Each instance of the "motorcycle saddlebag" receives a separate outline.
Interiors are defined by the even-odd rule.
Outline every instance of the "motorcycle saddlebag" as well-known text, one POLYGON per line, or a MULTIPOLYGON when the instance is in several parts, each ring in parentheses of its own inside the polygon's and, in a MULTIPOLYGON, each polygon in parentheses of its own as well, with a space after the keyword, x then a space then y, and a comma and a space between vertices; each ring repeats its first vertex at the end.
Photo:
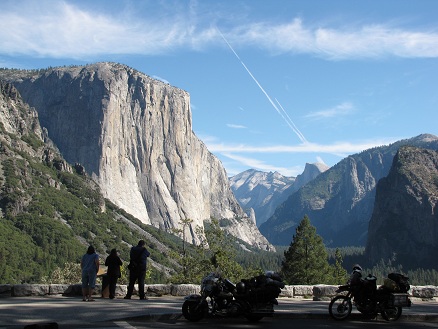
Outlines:
POLYGON ((389 278, 385 278, 384 280, 384 284, 383 286, 391 291, 398 291, 400 290, 398 284, 393 280, 389 278))
POLYGON ((390 296, 389 302, 389 306, 396 307, 409 307, 410 305, 409 295, 406 293, 391 293, 390 296))
POLYGON ((388 273, 388 278, 392 280, 397 284, 399 289, 396 289, 399 291, 404 293, 408 291, 410 288, 409 282, 409 278, 401 274, 397 273, 390 273, 389 275, 388 273))

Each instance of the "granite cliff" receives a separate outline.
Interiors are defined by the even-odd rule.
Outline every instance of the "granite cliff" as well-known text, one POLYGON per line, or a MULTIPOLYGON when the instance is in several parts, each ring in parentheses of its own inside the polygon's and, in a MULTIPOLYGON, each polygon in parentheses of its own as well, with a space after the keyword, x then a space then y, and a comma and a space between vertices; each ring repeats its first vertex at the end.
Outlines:
POLYGON ((438 151, 412 147, 401 147, 395 157, 391 169, 387 177, 381 179, 377 184, 374 210, 369 224, 368 239, 365 253, 371 262, 377 263, 381 259, 402 262, 407 268, 432 268, 438 256, 438 151))
POLYGON ((187 92, 157 80, 124 65, 104 62, 85 66, 54 68, 36 71, 16 70, 0 70, 0 77, 14 84, 26 102, 37 111, 41 125, 69 163, 81 163, 86 171, 98 184, 104 196, 143 222, 168 231, 181 227, 180 220, 189 219, 193 220, 185 235, 192 242, 197 243, 196 227, 203 227, 203 222, 211 218, 226 219, 223 229, 253 246, 267 250, 273 249, 239 205, 230 188, 225 170, 220 162, 193 133, 190 106, 190 98, 187 92))

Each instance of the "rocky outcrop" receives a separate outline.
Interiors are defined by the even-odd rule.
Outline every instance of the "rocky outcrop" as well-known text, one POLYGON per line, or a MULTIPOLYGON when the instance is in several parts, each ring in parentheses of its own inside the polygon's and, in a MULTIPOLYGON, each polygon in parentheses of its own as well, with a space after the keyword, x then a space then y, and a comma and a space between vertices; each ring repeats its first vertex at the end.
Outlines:
POLYGON ((431 150, 413 147, 401 147, 395 157, 391 169, 387 177, 381 179, 377 186, 374 210, 369 225, 368 240, 365 254, 371 261, 376 263, 382 259, 386 261, 390 260, 404 263, 404 267, 419 268, 428 268, 435 263, 438 256, 438 152, 431 150))
POLYGON ((185 235, 192 242, 197 242, 196 227, 203 227, 203 221, 212 218, 221 219, 226 218, 230 224, 224 229, 251 245, 268 250, 273 248, 243 211, 231 191, 225 170, 219 161, 193 133, 190 106, 190 98, 187 92, 151 78, 127 66, 111 63, 99 63, 85 66, 57 68, 37 71, 1 70, 0 77, 14 83, 25 101, 37 110, 41 124, 67 161, 72 164, 81 164, 89 175, 98 183, 104 196, 143 222, 170 231, 175 228, 182 228, 180 220, 189 219, 193 220, 185 235))
POLYGON ((305 185, 314 179, 322 173, 328 170, 329 168, 328 166, 323 163, 306 163, 303 173, 297 176, 295 182, 293 183, 291 191, 292 193, 298 191, 301 187, 305 185))
POLYGON ((260 226, 260 230, 268 239, 272 243, 276 245, 289 245, 297 226, 306 214, 317 229, 317 233, 322 236, 326 245, 331 247, 344 246, 365 246, 367 240, 368 226, 373 210, 376 184, 383 177, 387 175, 391 167, 394 156, 400 147, 406 145, 416 146, 434 150, 438 150, 438 136, 424 134, 413 138, 400 141, 387 146, 376 147, 348 157, 318 176, 289 197, 285 202, 278 207, 272 217, 260 226))
POLYGON ((27 143, 16 138, 12 138, 11 135, 21 138, 24 136, 32 135, 35 140, 35 144, 39 142, 42 146, 44 136, 38 120, 38 115, 36 111, 23 102, 18 90, 10 83, 0 80, 0 110, 1 136, 7 140, 7 144, 11 145, 12 144, 20 150, 24 151, 33 156, 42 156, 42 153, 35 153, 37 148, 32 149, 27 143))

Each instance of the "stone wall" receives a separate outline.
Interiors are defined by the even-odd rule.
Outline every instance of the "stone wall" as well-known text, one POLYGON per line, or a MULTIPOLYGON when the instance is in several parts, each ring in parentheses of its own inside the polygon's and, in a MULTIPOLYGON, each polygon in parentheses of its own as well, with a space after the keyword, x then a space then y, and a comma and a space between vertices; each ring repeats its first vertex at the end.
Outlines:
MULTIPOLYGON (((14 285, 0 284, 0 297, 15 297, 63 295, 64 296, 82 296, 81 284, 18 284, 14 285)), ((287 298, 300 298, 318 300, 327 300, 336 295, 337 286, 331 285, 290 285, 283 288, 280 297, 287 298)), ((161 296, 166 295, 183 297, 192 294, 198 294, 200 291, 200 286, 195 284, 153 284, 144 286, 147 296, 161 296)), ((411 297, 426 299, 430 299, 438 297, 438 286, 411 286, 409 293, 411 297)), ((116 296, 121 297, 126 295, 127 285, 118 285, 116 288, 116 296)), ((102 286, 96 284, 95 295, 106 296, 106 291, 102 292, 102 286)), ((134 289, 134 294, 137 294, 137 285, 134 289)))

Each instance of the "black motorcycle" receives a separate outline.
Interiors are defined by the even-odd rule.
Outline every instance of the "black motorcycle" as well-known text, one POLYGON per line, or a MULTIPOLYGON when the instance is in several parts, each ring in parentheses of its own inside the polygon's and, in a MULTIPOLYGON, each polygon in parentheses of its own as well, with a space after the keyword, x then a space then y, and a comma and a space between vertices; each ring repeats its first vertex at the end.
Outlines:
POLYGON ((218 273, 211 273, 202 279, 201 286, 201 294, 193 294, 186 297, 182 307, 182 312, 185 318, 190 321, 198 321, 207 316, 230 317, 243 316, 250 321, 258 321, 267 316, 272 316, 274 312, 274 305, 279 305, 276 299, 285 285, 278 274, 268 271, 265 275, 261 275, 247 280, 244 279, 235 285, 229 279, 223 279, 218 273))
POLYGON ((395 321, 399 319, 402 314, 402 308, 412 306, 407 292, 410 287, 408 277, 397 273, 390 273, 382 286, 377 289, 376 280, 375 276, 370 275, 364 279, 359 287, 348 285, 344 285, 340 286, 337 292, 344 293, 334 297, 329 304, 329 315, 336 320, 344 320, 351 314, 352 308, 352 299, 354 299, 354 303, 359 312, 367 316, 374 318, 380 313, 384 319, 388 321, 395 321))

